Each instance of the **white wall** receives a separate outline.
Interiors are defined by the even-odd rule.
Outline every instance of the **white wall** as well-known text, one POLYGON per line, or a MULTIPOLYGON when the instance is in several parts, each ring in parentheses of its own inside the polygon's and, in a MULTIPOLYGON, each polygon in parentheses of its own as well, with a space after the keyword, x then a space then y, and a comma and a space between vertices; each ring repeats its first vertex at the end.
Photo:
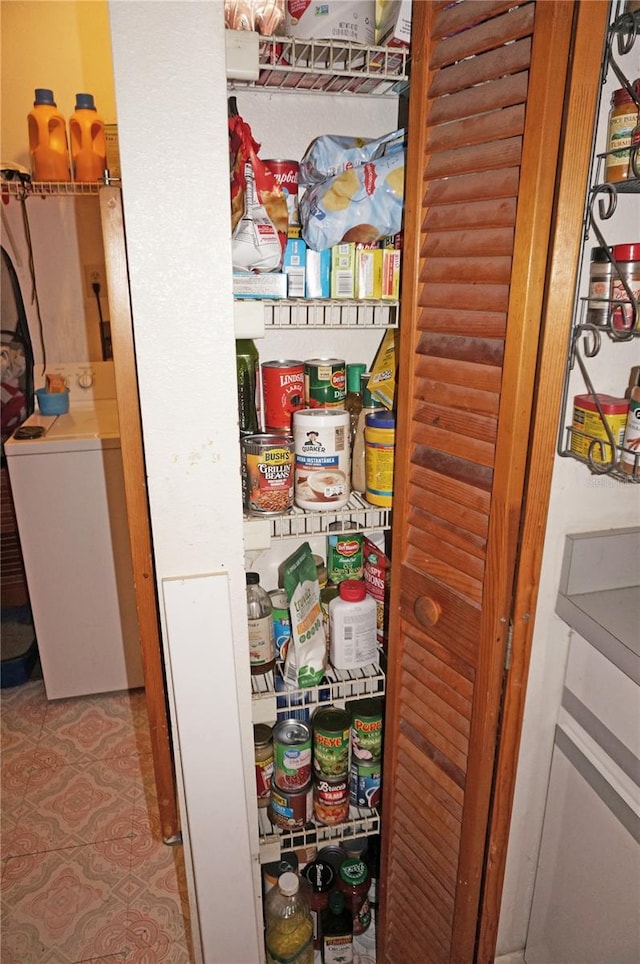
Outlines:
MULTIPOLYGON (((571 533, 636 525, 640 516, 640 487, 591 474, 586 467, 571 459, 557 457, 554 469, 525 710, 500 921, 497 953, 504 954, 520 951, 525 945, 537 864, 553 745, 554 731, 559 709, 569 642, 569 628, 554 612, 566 534, 571 533)), ((622 396, 627 386, 631 367, 640 363, 640 341, 615 345, 605 338, 600 355, 588 365, 597 392, 622 396)), ((638 198, 620 194, 614 218, 599 224, 609 245, 640 240, 638 198)), ((604 151, 611 91, 620 85, 610 70, 603 92, 596 136, 596 151, 604 151)), ((632 79, 640 75, 640 44, 636 43, 634 50, 623 65, 632 79)), ((584 244, 587 264, 583 267, 580 294, 586 294, 590 248, 599 244, 593 233, 584 244)), ((572 376, 568 398, 587 391, 578 370, 572 376)), ((571 423, 571 403, 568 415, 563 418, 563 425, 571 423)))

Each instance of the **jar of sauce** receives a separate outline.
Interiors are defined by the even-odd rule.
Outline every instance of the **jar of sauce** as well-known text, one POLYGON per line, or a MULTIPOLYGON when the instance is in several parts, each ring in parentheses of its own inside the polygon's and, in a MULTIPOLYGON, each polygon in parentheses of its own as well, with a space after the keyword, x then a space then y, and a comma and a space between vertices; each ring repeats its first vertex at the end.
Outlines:
POLYGON ((271 727, 265 724, 254 724, 254 751, 257 799, 258 808, 268 807, 274 766, 274 756, 272 732, 271 727))
POLYGON ((344 894, 346 905, 353 917, 353 935, 363 934, 369 927, 371 922, 371 912, 368 895, 371 882, 369 868, 363 859, 355 858, 347 858, 341 865, 336 887, 344 894))
POLYGON ((328 908, 329 894, 334 885, 335 879, 335 872, 331 864, 316 860, 303 867, 302 875, 309 884, 311 893, 310 900, 310 905, 314 928, 314 949, 321 950, 322 946, 322 930, 321 926, 322 912, 328 908))

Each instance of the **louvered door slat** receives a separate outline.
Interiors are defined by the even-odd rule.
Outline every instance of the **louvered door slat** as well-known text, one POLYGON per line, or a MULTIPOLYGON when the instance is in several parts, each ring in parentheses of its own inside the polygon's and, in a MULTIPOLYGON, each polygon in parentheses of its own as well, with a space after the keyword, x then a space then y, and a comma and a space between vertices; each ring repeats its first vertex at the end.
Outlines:
POLYGON ((414 15, 397 424, 392 583, 383 810, 382 912, 379 960, 389 964, 472 964, 501 688, 505 634, 516 553, 527 436, 522 420, 530 403, 543 288, 530 283, 531 251, 541 263, 548 246, 555 174, 553 158, 561 136, 563 74, 570 60, 571 3, 461 2, 414 4, 414 15), (551 79, 561 87, 551 95, 551 79))

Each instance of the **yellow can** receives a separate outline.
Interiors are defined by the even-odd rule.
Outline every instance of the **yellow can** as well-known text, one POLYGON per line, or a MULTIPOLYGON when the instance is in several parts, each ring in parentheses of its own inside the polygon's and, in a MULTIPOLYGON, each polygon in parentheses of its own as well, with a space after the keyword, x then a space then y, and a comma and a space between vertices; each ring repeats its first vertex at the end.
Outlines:
POLYGON ((391 507, 393 498, 393 484, 395 437, 395 416, 391 411, 379 410, 366 416, 365 428, 366 500, 373 504, 384 507, 391 507))

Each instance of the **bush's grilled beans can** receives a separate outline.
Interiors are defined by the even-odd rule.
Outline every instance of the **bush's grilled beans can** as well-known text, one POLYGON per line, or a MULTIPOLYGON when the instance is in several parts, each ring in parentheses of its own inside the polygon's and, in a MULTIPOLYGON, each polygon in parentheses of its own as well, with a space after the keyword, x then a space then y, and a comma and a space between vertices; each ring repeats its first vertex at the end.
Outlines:
POLYGON ((283 589, 276 589, 269 592, 273 609, 274 634, 275 640, 276 660, 284 660, 286 656, 287 651, 291 637, 291 624, 288 600, 286 593, 283 589))
POLYGON ((302 361, 288 360, 274 360, 266 362, 261 365, 263 395, 263 404, 265 428, 267 432, 291 432, 292 414, 305 406, 305 392, 304 365, 302 361))
POLYGON ((381 697, 370 697, 350 703, 351 721, 351 759, 363 763, 370 763, 380 760, 382 753, 383 709, 381 697))
POLYGON ((312 750, 311 731, 308 725, 300 720, 292 719, 286 719, 276 724, 273 730, 274 756, 274 771, 273 780, 280 791, 297 791, 309 785, 311 777, 311 768, 312 750))
POLYGON ((333 358, 326 359, 314 359, 306 360, 304 364, 305 396, 308 408, 344 408, 346 396, 346 366, 344 360, 333 358))
POLYGON ((273 174, 276 181, 283 191, 287 204, 290 236, 298 236, 297 232, 290 230, 300 225, 298 206, 299 164, 296 160, 276 159, 267 159, 263 163, 273 174))
POLYGON ((295 504, 304 509, 333 511, 347 505, 350 495, 350 470, 349 415, 346 410, 333 408, 325 409, 304 409, 294 413, 293 426, 295 457, 295 504))
POLYGON ((292 436, 269 434, 246 435, 241 441, 243 457, 242 462, 243 490, 244 505, 251 513, 259 515, 274 515, 289 511, 293 507, 294 485, 294 448, 292 436))
POLYGON ((272 785, 270 798, 267 813, 270 822, 276 826, 286 830, 301 829, 311 820, 313 809, 313 800, 311 783, 304 788, 296 790, 283 790, 272 785))
POLYGON ((351 717, 347 711, 333 706, 317 708, 312 717, 313 741, 313 766, 315 774, 334 779, 347 777, 349 770, 349 758, 351 717))
POLYGON ((372 763, 363 763, 354 759, 351 764, 350 787, 350 802, 353 806, 373 809, 379 805, 381 789, 381 764, 379 760, 372 763))
POLYGON ((348 775, 336 778, 315 774, 313 784, 313 812, 316 819, 323 824, 330 825, 341 823, 347 820, 349 816, 349 804, 350 792, 348 775))

